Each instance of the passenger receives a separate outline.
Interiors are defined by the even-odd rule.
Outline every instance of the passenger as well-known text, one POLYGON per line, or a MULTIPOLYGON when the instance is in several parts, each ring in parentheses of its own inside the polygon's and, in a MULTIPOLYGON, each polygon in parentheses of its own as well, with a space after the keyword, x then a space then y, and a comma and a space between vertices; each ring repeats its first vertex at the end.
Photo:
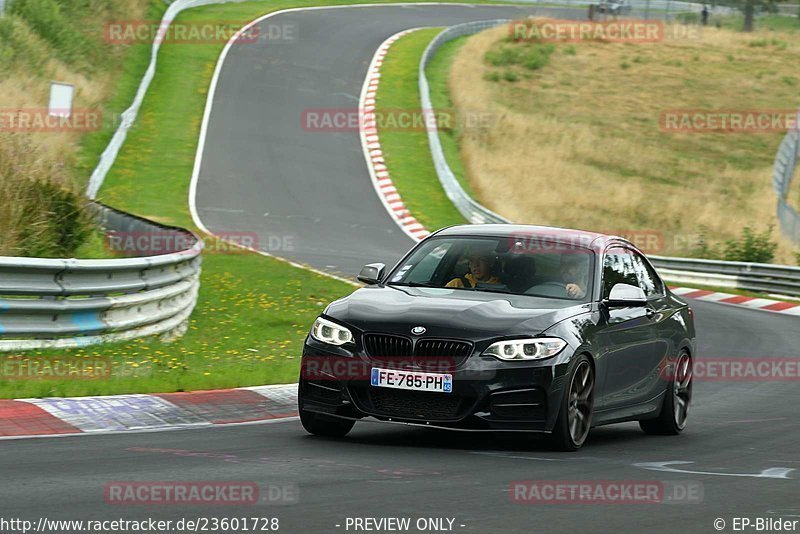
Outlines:
POLYGON ((474 288, 478 283, 493 284, 501 284, 500 280, 492 274, 492 269, 494 262, 494 258, 490 253, 484 252, 473 252, 469 258, 469 271, 465 276, 456 278, 447 283, 445 287, 460 288, 474 288))

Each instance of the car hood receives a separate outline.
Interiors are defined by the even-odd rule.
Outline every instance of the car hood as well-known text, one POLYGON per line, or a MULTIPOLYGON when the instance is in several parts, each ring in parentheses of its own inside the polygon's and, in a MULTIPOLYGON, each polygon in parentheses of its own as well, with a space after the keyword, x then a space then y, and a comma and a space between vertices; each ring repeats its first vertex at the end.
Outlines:
POLYGON ((561 321, 587 311, 590 305, 565 300, 454 289, 388 286, 369 286, 358 290, 350 295, 331 304, 324 312, 331 318, 351 326, 363 332, 383 332, 410 335, 412 327, 421 326, 426 328, 425 336, 477 340, 509 335, 537 335, 561 321))

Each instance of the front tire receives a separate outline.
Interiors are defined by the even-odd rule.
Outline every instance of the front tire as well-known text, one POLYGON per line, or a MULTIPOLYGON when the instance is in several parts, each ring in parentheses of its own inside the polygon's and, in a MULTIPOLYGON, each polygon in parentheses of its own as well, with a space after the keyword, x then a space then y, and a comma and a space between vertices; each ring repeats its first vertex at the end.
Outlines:
POLYGON ((299 413, 302 426, 309 433, 313 435, 328 437, 342 437, 348 434, 355 424, 355 421, 330 417, 324 415, 306 411, 301 409, 299 413))
POLYGON ((692 361, 687 351, 682 350, 677 357, 673 375, 668 383, 664 401, 659 415, 656 419, 640 420, 640 427, 645 433, 655 435, 677 435, 683 431, 687 423, 688 413, 692 392, 692 361))
POLYGON ((551 437, 551 442, 555 449, 566 451, 576 451, 583 445, 591 428, 593 409, 595 374, 588 356, 581 355, 573 361, 571 365, 566 388, 563 395, 559 412, 551 437))
POLYGON ((304 385, 301 380, 299 387, 298 398, 298 410, 302 426, 309 434, 327 437, 342 437, 348 434, 355 424, 355 420, 342 419, 304 410, 303 393, 304 385))

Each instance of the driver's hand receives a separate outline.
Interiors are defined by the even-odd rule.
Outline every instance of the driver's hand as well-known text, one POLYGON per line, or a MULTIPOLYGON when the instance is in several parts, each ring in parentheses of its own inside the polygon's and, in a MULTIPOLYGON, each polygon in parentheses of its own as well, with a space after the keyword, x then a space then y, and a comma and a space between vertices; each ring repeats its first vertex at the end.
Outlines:
POLYGON ((573 298, 579 298, 583 296, 583 290, 577 284, 571 283, 565 286, 566 291, 568 295, 573 298))

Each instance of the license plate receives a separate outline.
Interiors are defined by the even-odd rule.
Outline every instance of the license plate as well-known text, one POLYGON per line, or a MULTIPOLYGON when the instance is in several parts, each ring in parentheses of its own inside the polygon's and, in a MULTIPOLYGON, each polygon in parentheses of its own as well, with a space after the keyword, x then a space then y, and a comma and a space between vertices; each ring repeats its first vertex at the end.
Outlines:
POLYGON ((371 373, 371 385, 377 387, 383 387, 408 390, 451 393, 453 385, 452 374, 447 374, 427 373, 376 368, 372 368, 371 373))

